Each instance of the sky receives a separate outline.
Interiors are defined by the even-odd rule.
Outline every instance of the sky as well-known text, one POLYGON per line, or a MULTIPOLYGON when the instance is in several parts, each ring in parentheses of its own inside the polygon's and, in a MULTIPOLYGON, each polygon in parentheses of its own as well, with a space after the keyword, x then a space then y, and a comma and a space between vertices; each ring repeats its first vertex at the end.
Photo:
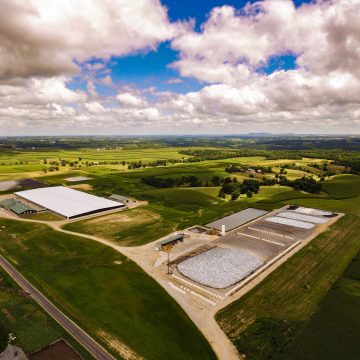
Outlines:
POLYGON ((301 134, 360 134, 360 4, 360 0, 263 0, 257 1, 183 0, 2 0, 0 16, 0 136, 17 135, 74 135, 243 134, 251 132, 292 133, 301 134))

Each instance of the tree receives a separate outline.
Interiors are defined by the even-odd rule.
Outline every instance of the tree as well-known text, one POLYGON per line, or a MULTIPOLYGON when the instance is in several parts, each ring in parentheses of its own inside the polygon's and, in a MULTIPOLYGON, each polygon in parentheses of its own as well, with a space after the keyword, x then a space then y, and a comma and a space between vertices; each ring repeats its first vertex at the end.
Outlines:
POLYGON ((211 180, 214 186, 220 186, 221 184, 221 178, 218 176, 213 176, 212 180, 211 180))
POLYGON ((253 194, 250 190, 246 192, 248 193, 246 194, 247 196, 247 198, 252 198, 253 196, 253 194))
POLYGON ((239 191, 236 190, 232 192, 231 196, 231 200, 236 200, 238 199, 240 195, 239 191))

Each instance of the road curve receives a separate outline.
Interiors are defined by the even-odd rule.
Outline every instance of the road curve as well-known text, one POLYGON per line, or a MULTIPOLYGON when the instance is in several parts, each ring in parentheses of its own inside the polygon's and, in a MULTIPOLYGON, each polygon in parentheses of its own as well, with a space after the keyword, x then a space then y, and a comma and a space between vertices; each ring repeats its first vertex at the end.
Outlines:
POLYGON ((41 293, 24 278, 4 257, 0 255, 0 264, 4 269, 27 293, 51 316, 70 334, 86 349, 97 359, 106 360, 115 360, 115 358, 111 355, 100 345, 94 340, 70 319, 64 314, 41 293))

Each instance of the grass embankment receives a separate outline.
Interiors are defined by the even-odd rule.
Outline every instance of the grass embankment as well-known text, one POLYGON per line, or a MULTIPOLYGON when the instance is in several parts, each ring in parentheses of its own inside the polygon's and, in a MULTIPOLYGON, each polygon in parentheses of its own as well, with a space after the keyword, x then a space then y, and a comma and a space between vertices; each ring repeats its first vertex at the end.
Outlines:
POLYGON ((295 341, 285 353, 282 359, 295 360, 316 360, 320 359, 335 360, 341 359, 346 360, 360 359, 360 348, 357 344, 360 325, 360 253, 358 253, 344 273, 331 289, 321 304, 319 311, 314 315, 295 341))
POLYGON ((20 288, 1 267, 0 270, 0 325, 1 331, 5 334, 8 340, 8 334, 11 333, 17 338, 12 343, 21 347, 27 353, 33 352, 46 346, 50 343, 60 338, 64 338, 72 344, 78 352, 82 355, 83 359, 92 359, 92 357, 74 340, 48 315, 30 298, 20 288))
POLYGON ((28 219, 34 220, 49 221, 60 221, 65 219, 62 217, 51 212, 45 211, 47 212, 41 212, 33 214, 28 214, 30 215, 23 216, 23 218, 28 219))
MULTIPOLYGON (((334 283, 339 277, 360 248, 360 210, 358 206, 360 199, 360 195, 343 200, 327 198, 314 198, 292 199, 290 203, 348 213, 342 219, 316 238, 275 271, 260 284, 246 295, 219 312, 216 318, 223 329, 241 352, 247 355, 249 360, 277 359, 281 358, 283 351, 301 330, 314 312, 318 309, 318 305, 334 283)), ((360 193, 359 177, 348 175, 333 180, 337 185, 341 179, 346 185, 353 184, 352 194, 360 193)), ((286 204, 282 194, 268 200, 274 205, 279 206, 286 204), (276 197, 281 201, 275 204, 276 197)), ((338 197, 341 192, 341 188, 330 184, 328 191, 330 196, 338 197)), ((333 316, 328 312, 328 320, 333 316)))
POLYGON ((83 238, 71 236, 51 230, 44 225, 1 219, 0 224, 5 227, 0 233, 0 251, 29 280, 40 289, 88 332, 103 343, 108 348, 118 354, 129 350, 148 359, 215 359, 215 355, 206 340, 184 312, 158 284, 148 276, 134 263, 110 248, 83 238))

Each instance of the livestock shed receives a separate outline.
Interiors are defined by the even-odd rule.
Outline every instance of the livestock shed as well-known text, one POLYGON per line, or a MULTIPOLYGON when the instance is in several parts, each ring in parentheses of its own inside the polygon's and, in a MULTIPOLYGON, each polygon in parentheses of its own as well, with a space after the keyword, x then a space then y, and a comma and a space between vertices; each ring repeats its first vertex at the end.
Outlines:
POLYGON ((62 186, 41 188, 17 192, 15 193, 17 196, 49 210, 68 219, 76 218, 81 216, 88 215, 104 211, 123 207, 124 204, 93 195, 80 191, 62 186))
POLYGON ((36 213, 37 211, 28 205, 14 199, 6 199, 0 202, 0 206, 5 209, 11 211, 17 215, 21 216, 22 215, 26 215, 36 213))
POLYGON ((251 208, 243 210, 210 223, 205 226, 217 230, 221 231, 223 226, 225 226, 225 230, 228 231, 232 230, 244 224, 262 216, 268 213, 267 211, 251 208))

